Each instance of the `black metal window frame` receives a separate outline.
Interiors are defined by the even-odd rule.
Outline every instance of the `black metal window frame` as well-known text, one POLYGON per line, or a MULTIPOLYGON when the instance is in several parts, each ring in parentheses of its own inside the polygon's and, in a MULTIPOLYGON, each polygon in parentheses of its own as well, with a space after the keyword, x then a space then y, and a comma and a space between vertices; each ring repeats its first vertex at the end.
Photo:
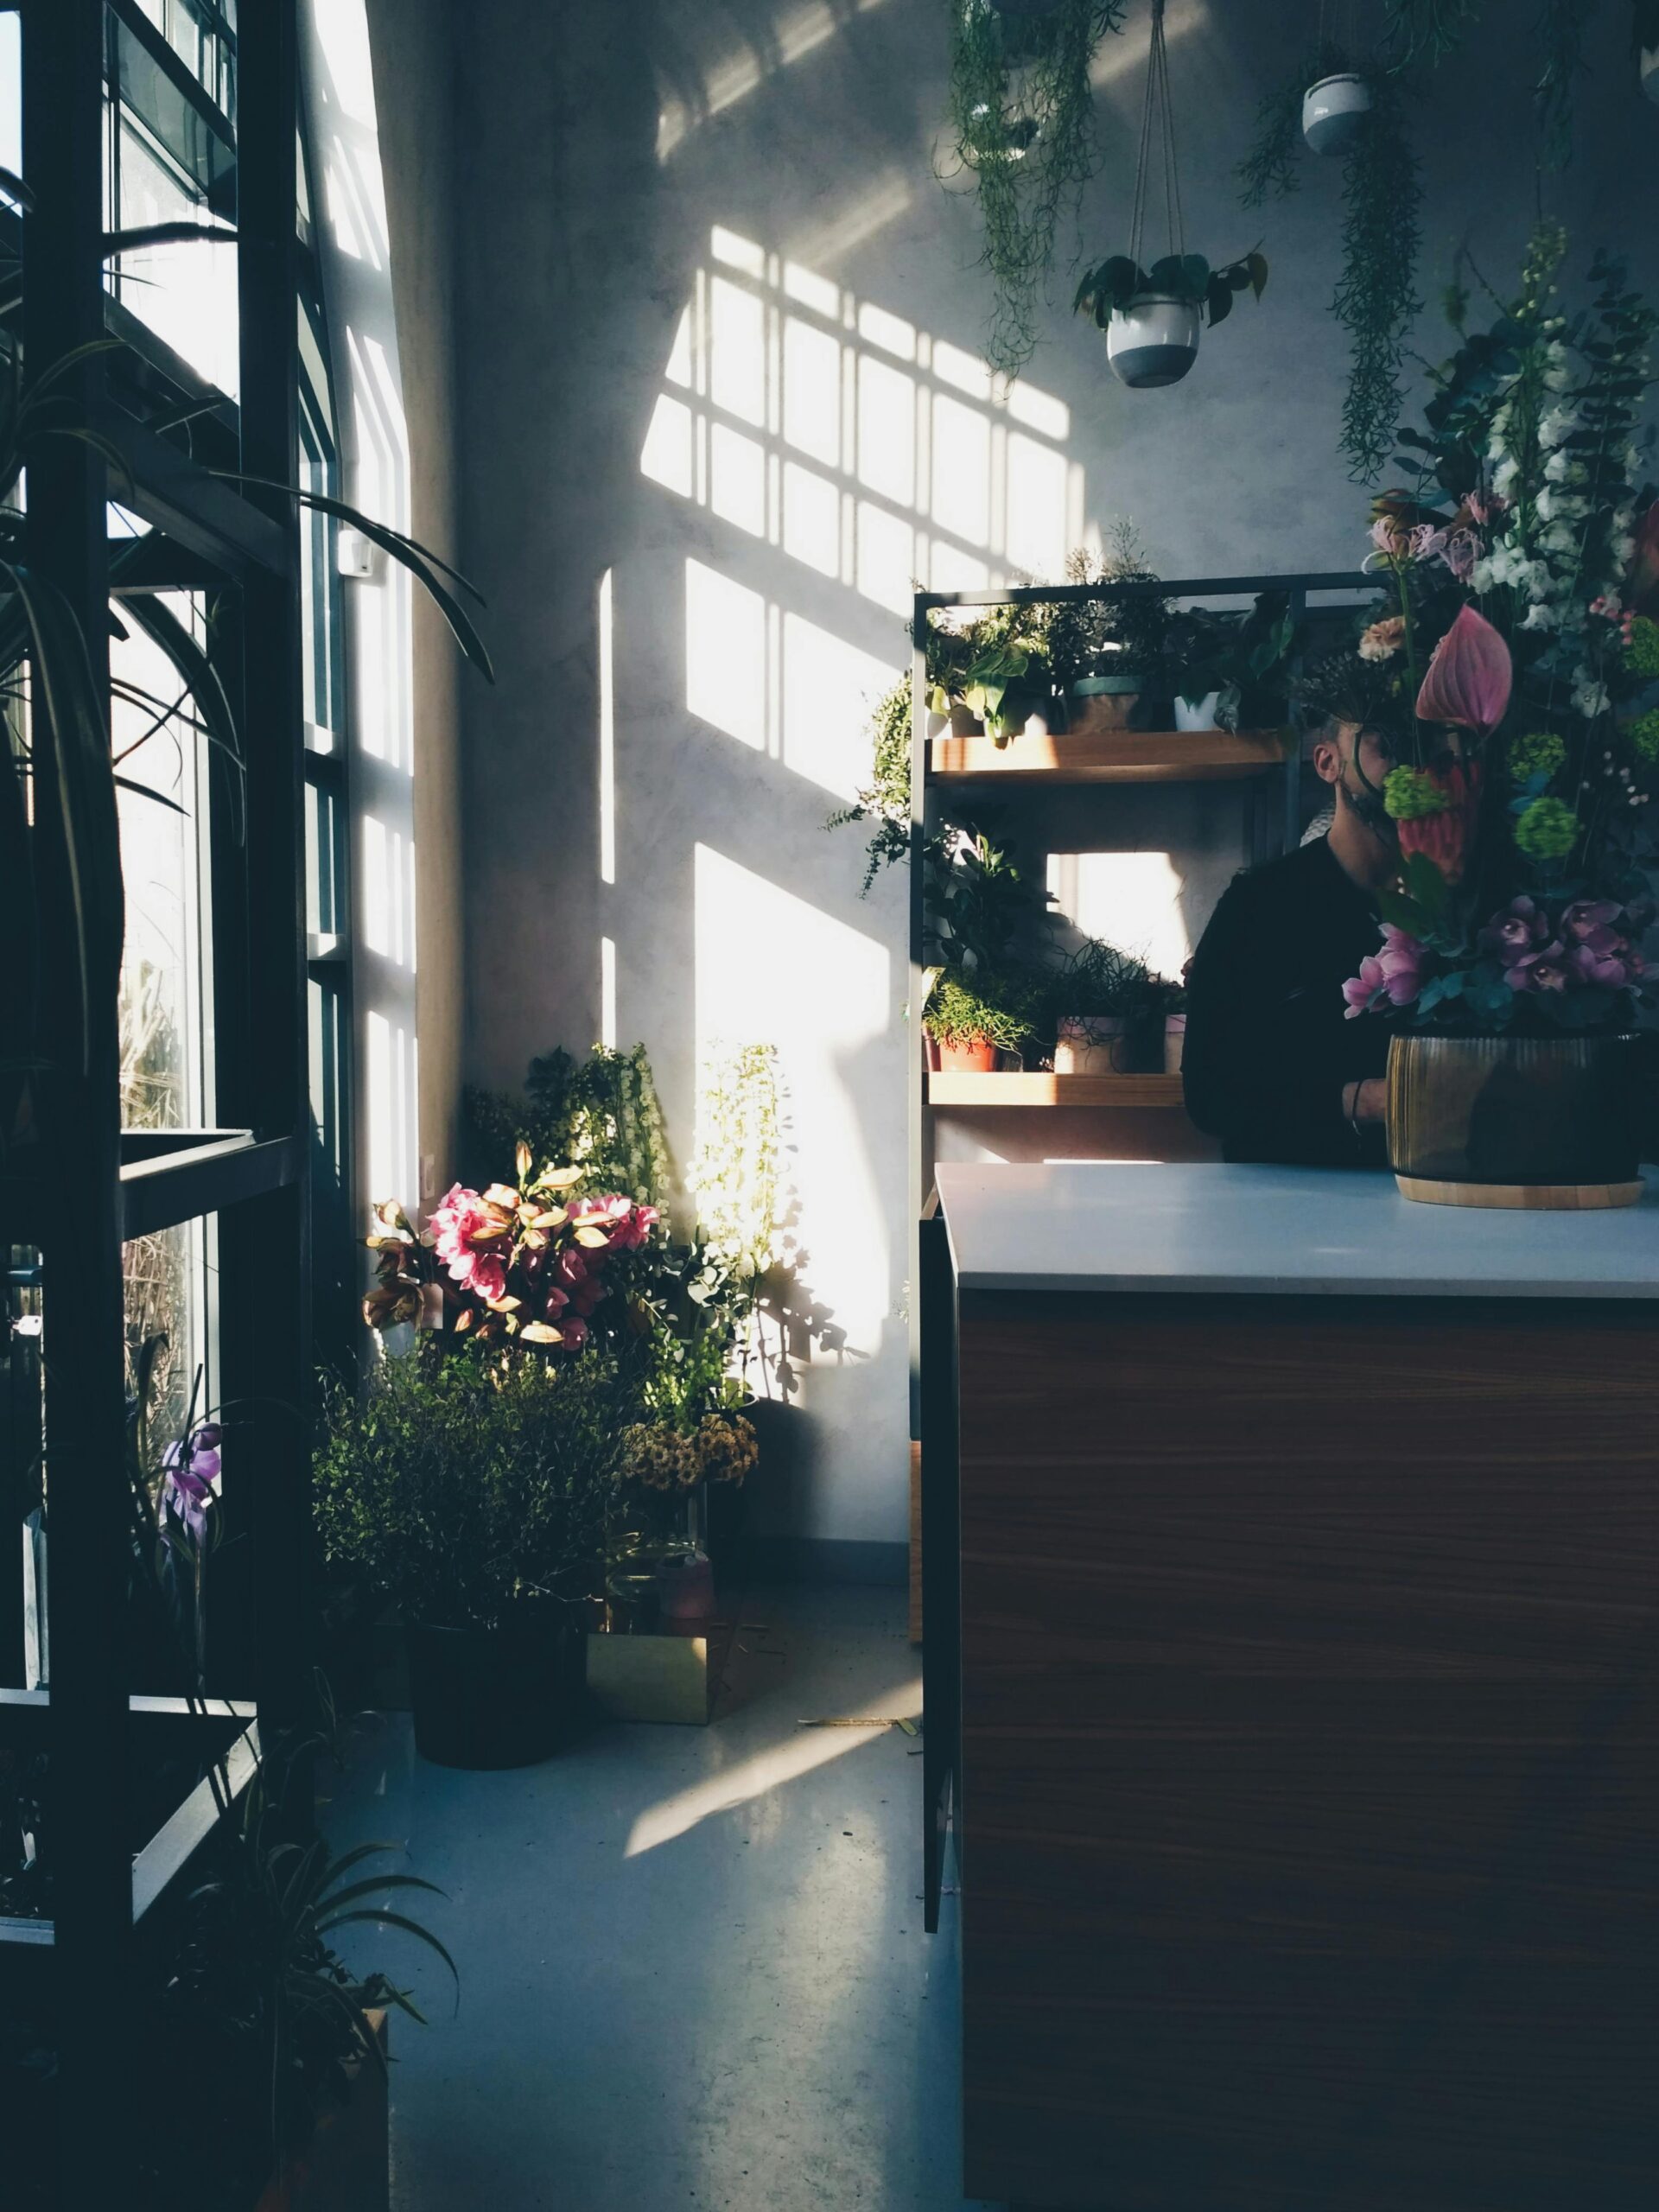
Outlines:
MULTIPOLYGON (((311 1652, 308 1447, 311 1134, 308 1057, 298 531, 291 501, 212 474, 194 446, 131 404, 150 378, 177 367, 162 346, 133 335, 129 355, 87 355, 68 381, 104 437, 99 445, 60 440, 30 468, 30 557, 70 600, 104 675, 110 493, 152 527, 144 560, 151 589, 226 586, 237 611, 216 651, 239 709, 246 769, 245 836, 212 840, 216 1127, 129 1136, 119 1125, 116 1005, 98 1008, 88 1073, 54 1068, 42 1169, 0 1192, 12 1239, 40 1247, 45 1287, 44 1387, 53 1662, 47 1690, 20 1688, 12 1652, 0 1664, 0 1742, 48 1752, 53 1794, 54 1919, 0 1923, 0 2005, 41 2001, 57 2039, 58 2196, 66 2207, 124 2200, 145 2074, 130 2039, 140 1935, 257 1769, 261 1736, 302 1710, 311 1652), (263 1410, 226 1455, 226 1496, 250 1535, 245 1634, 236 1697, 216 1696, 206 1721, 171 1700, 134 1693, 121 1633, 130 1554, 122 1265, 123 1239, 208 1215, 219 1217, 221 1396, 263 1410), (130 1778, 151 1733, 190 1731, 216 1770, 134 1853, 129 1828, 130 1778)), ((25 358, 42 365, 130 324, 105 289, 105 87, 112 19, 213 147, 214 190, 233 190, 238 275, 240 405, 216 410, 211 432, 247 475, 289 482, 298 454, 297 37, 295 0, 263 0, 237 23, 238 114, 227 147, 223 115, 130 0, 23 0, 23 169, 36 203, 23 228, 25 358)), ((37 793, 40 898, 63 912, 67 866, 50 801, 37 793)))

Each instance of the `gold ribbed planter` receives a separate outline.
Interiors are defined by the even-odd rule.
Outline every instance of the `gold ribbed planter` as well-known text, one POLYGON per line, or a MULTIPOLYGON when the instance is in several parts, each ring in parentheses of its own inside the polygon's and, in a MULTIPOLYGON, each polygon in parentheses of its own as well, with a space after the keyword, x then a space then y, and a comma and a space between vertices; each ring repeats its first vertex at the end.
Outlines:
POLYGON ((1567 1210, 1630 1205, 1642 1196, 1633 1039, 1628 1036, 1529 1038, 1404 1035, 1392 1039, 1388 1070, 1389 1155, 1401 1191, 1409 1198, 1446 1205, 1567 1210))

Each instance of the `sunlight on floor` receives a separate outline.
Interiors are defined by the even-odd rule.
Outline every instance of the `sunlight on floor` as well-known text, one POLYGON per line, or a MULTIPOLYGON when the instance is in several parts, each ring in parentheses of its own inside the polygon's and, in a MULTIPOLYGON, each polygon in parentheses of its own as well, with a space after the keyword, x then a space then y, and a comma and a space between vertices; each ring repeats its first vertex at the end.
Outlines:
MULTIPOLYGON (((796 1728, 791 1736, 722 1773, 692 1786, 636 1816, 623 1856, 632 1859, 683 1835, 705 1820, 750 1803, 817 1769, 867 1745, 880 1731, 855 1728, 796 1728)), ((918 1715, 922 1709, 922 1683, 918 1676, 855 1707, 848 1719, 889 1719, 918 1715)))

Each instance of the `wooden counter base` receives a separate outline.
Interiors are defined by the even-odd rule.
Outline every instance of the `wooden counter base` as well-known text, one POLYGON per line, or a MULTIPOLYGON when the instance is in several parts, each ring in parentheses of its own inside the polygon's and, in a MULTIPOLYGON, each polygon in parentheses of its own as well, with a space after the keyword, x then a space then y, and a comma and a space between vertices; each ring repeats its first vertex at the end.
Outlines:
POLYGON ((965 2192, 971 2197, 1138 2212, 1653 2212, 1659 2192, 1659 1315, 1652 1303, 964 1294, 960 1318, 965 2192))

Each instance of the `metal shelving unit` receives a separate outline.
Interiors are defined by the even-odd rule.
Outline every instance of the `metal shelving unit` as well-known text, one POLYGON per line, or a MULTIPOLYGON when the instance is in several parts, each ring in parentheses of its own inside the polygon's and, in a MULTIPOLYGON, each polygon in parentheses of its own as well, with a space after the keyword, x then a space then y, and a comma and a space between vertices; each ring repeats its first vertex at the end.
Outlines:
MULTIPOLYGON (((110 497, 150 527, 140 557, 126 560, 123 591, 213 590, 219 601, 210 656, 238 710, 247 772, 240 838, 218 808, 210 851, 214 1128, 143 1134, 121 1128, 116 998, 95 1007, 86 1067, 48 1027, 35 1141, 13 1152, 0 1183, 0 1243, 38 1245, 42 1291, 51 1663, 46 1688, 26 1688, 15 1607, 0 1607, 0 1743, 49 1757, 54 1917, 0 1922, 0 2010, 47 2022, 57 2051, 58 2202, 73 2209, 127 2201, 128 2161, 152 2094, 132 2022, 142 1936, 258 1769, 260 1732, 298 1716, 308 1676, 308 1166, 299 563, 291 503, 211 475, 209 463, 288 483, 296 469, 297 54, 294 0, 260 0, 240 10, 234 126, 132 0, 23 0, 23 167, 35 208, 23 221, 23 356, 32 369, 111 334, 122 350, 85 356, 67 385, 110 448, 58 439, 29 467, 30 557, 70 600, 107 689, 110 497), (236 1690, 199 1703, 151 1694, 128 1677, 125 1619, 131 1522, 127 1471, 123 1240, 209 1216, 218 1217, 217 1399, 261 1411, 226 1443, 224 1510, 245 1543, 245 1599, 217 1669, 236 1690), (221 400, 181 439, 164 418, 188 406, 195 378, 105 292, 105 77, 118 44, 212 148, 215 212, 234 215, 239 292, 239 408, 221 400), (164 1742, 204 1777, 134 1849, 135 1788, 164 1742)), ((37 782, 37 893, 44 924, 43 1006, 73 1005, 67 950, 77 893, 52 790, 37 782)))

